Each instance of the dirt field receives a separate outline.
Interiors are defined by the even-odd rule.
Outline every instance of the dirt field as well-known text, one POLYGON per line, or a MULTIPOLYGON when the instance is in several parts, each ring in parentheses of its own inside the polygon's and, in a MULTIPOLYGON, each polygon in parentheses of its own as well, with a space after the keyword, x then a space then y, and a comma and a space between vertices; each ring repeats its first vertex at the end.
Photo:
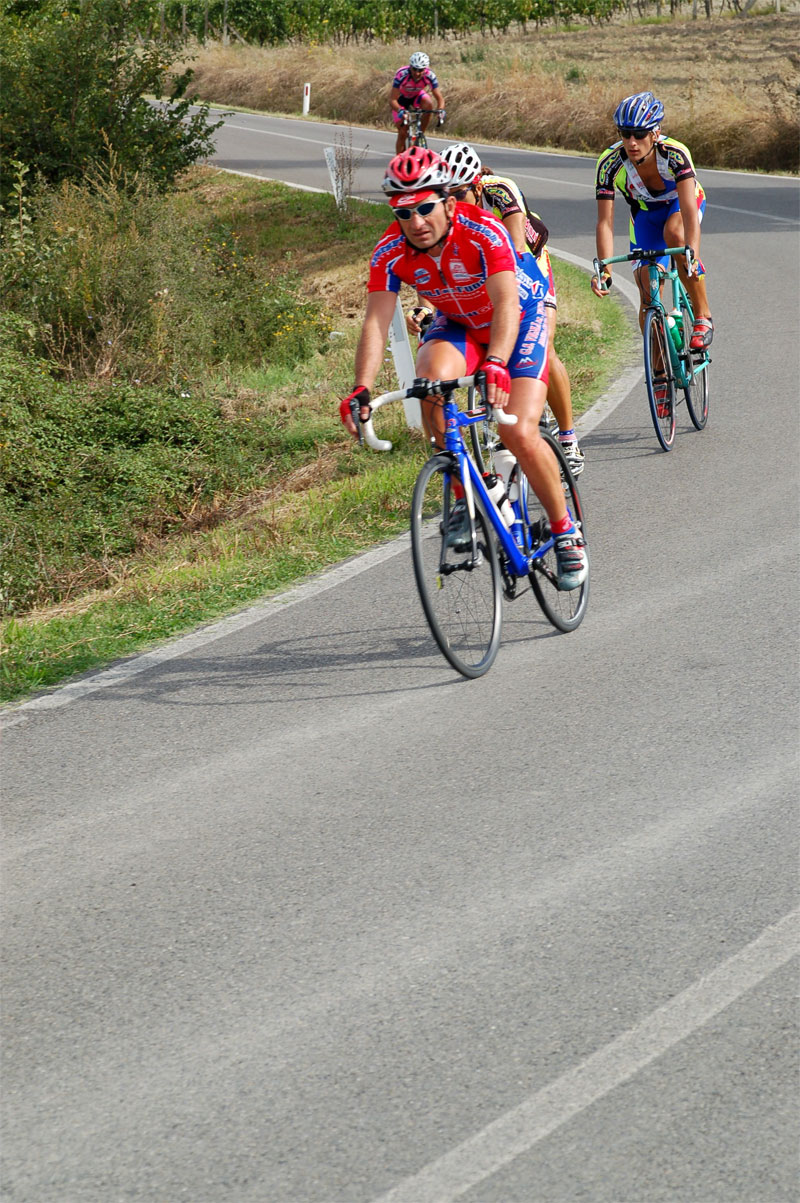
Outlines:
MULTIPOLYGON (((426 46, 443 89, 448 112, 447 132, 454 137, 493 139, 534 147, 552 147, 597 153, 612 137, 611 116, 620 97, 650 87, 663 99, 666 109, 665 131, 689 144, 697 165, 795 172, 800 164, 800 12, 743 18, 727 15, 707 19, 632 24, 621 22, 569 32, 529 30, 504 37, 438 41, 426 46)), ((210 101, 274 112, 300 113, 304 82, 311 82, 312 116, 363 124, 387 125, 387 97, 394 70, 408 60, 408 44, 263 48, 208 44, 193 61, 198 95, 210 101)))

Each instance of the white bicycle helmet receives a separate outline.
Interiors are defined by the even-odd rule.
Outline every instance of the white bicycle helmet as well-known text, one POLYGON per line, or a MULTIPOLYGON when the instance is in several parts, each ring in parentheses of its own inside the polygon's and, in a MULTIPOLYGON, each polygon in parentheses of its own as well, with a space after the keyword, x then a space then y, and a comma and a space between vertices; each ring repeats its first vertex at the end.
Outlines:
POLYGON ((389 195, 418 192, 425 190, 442 190, 451 186, 451 169, 442 157, 428 148, 414 146, 393 158, 388 164, 382 186, 382 190, 389 195))
POLYGON ((445 148, 442 154, 442 158, 450 167, 452 174, 450 187, 454 189, 459 188, 471 187, 481 171, 481 161, 474 149, 466 143, 455 143, 445 148))
POLYGON ((415 69, 424 70, 430 66, 430 58, 425 52, 414 52, 409 59, 409 66, 415 69))

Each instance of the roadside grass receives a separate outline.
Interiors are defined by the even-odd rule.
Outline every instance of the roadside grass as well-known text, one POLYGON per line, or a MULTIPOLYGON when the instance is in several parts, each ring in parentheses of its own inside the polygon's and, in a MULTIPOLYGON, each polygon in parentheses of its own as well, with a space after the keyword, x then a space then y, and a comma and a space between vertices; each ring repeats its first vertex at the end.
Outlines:
MULTIPOLYGON (((202 380, 202 393, 219 415, 216 421, 243 431, 249 418, 269 417, 274 441, 255 480, 247 468, 245 488, 228 485, 200 503, 181 506, 160 524, 143 520, 130 553, 86 555, 79 571, 67 566, 58 599, 8 616, 1 626, 0 699, 9 702, 164 641, 283 589, 404 530, 413 482, 427 452, 421 433, 406 429, 401 406, 382 412, 376 424, 395 443, 392 453, 380 456, 354 445, 338 422, 336 399, 350 388, 354 351, 364 307, 365 251, 385 228, 386 214, 378 207, 358 204, 340 237, 314 238, 313 223, 334 221, 332 199, 199 168, 180 203, 209 205, 221 220, 234 225, 248 254, 277 225, 284 237, 253 253, 267 257, 273 267, 290 262, 305 293, 326 312, 331 329, 325 352, 315 351, 300 363, 218 364, 202 380)), ((582 272, 553 258, 559 296, 558 347, 572 378, 576 414, 583 411, 600 395, 633 353, 632 320, 619 304, 596 304, 582 272)), ((376 390, 396 387, 391 358, 388 354, 376 390)))
MULTIPOLYGON (((613 138, 612 114, 622 96, 651 87, 666 104, 665 132, 689 145, 697 166, 768 171, 798 171, 800 150, 797 136, 800 62, 797 55, 800 12, 738 16, 721 12, 708 19, 631 20, 623 15, 599 26, 563 29, 527 27, 502 35, 431 39, 426 45, 445 97, 448 136, 598 154, 613 138)), ((210 103, 299 116, 305 82, 311 83, 311 117, 389 129, 388 98, 393 75, 415 45, 372 43, 343 48, 329 45, 290 45, 274 47, 209 43, 192 49, 193 90, 210 103)))

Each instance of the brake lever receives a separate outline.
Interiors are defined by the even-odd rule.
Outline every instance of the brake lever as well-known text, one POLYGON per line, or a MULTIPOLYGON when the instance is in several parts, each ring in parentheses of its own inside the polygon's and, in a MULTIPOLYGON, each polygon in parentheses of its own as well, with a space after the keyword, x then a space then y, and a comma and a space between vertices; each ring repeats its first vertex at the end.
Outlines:
POLYGON ((356 429, 357 438, 360 445, 364 443, 364 438, 360 416, 360 407, 357 401, 354 399, 350 401, 350 413, 356 429))

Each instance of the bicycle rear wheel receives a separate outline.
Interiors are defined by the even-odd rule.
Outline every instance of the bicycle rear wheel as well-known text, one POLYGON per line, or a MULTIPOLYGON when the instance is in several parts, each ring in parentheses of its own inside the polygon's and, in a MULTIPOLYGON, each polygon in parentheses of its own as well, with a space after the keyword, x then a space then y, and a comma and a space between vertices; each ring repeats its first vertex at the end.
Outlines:
MULTIPOLYGON (((709 405, 708 358, 706 351, 694 352, 689 351, 689 365, 692 375, 684 392, 690 418, 696 429, 701 430, 706 426, 709 405), (700 371, 696 370, 705 362, 705 366, 700 371)), ((681 311, 684 339, 684 346, 688 349, 693 329, 693 316, 686 303, 681 301, 681 311)))
MULTIPOLYGON (((543 612, 553 626, 564 632, 573 631, 581 622, 587 609, 589 590, 589 574, 578 589, 563 591, 558 588, 555 551, 552 549, 534 561, 529 577, 533 591, 543 612)), ((524 491, 522 495, 524 501, 523 516, 526 512, 531 552, 552 537, 547 513, 524 475, 520 473, 524 491)), ((585 522, 579 492, 560 445, 549 433, 542 432, 542 436, 552 449, 558 461, 567 507, 576 525, 586 540, 585 522)))
POLYGON ((457 671, 468 678, 480 677, 491 667, 499 647, 502 618, 502 588, 494 536, 489 522, 476 500, 475 533, 476 553, 474 558, 471 547, 460 551, 446 545, 447 524, 453 506, 452 477, 453 461, 449 455, 436 455, 426 463, 418 476, 412 497, 411 524, 412 555, 416 582, 425 615, 434 638, 444 656, 457 671))
POLYGON ((668 336, 663 311, 659 309, 649 309, 646 314, 643 334, 645 377, 652 420, 659 443, 665 451, 670 451, 674 440, 676 424, 675 417, 676 390, 667 342, 668 336))
POLYGON ((408 143, 409 150, 414 147, 427 148, 427 142, 426 137, 421 128, 421 119, 417 117, 412 117, 409 128, 408 143))

